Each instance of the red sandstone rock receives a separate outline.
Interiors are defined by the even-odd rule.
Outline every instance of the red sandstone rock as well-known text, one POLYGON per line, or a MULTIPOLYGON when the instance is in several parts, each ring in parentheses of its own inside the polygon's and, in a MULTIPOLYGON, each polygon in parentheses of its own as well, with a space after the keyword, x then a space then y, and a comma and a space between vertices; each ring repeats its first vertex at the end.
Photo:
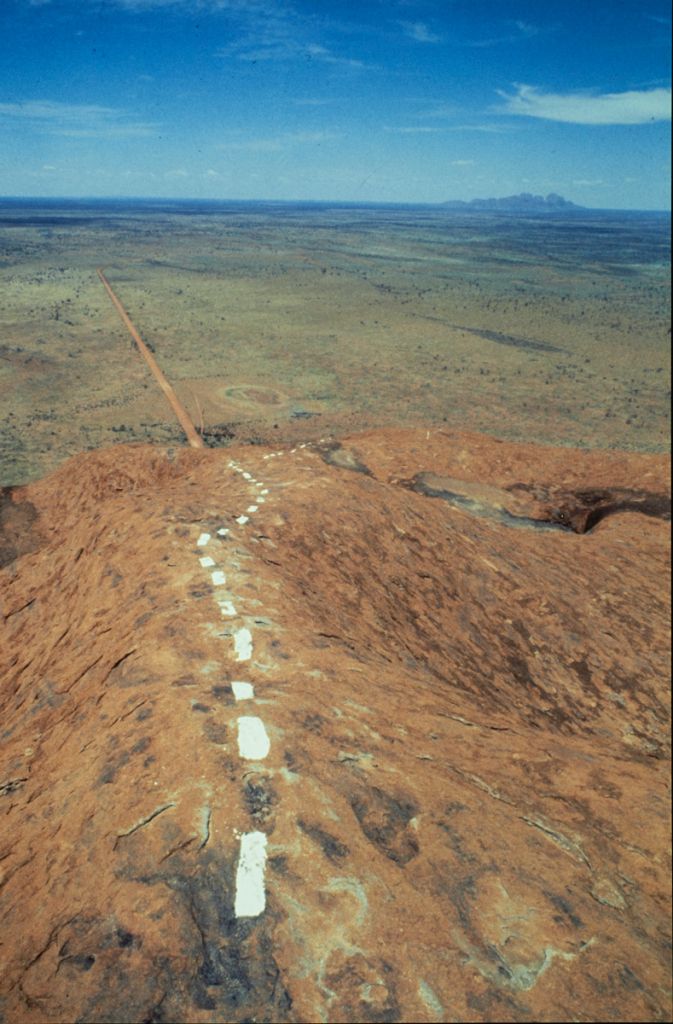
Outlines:
POLYGON ((340 459, 307 447, 267 459, 268 448, 191 451, 128 446, 78 456, 48 478, 5 496, 0 708, 2 716, 0 877, 1 1007, 7 1022, 60 1022, 668 1020, 669 1014, 668 526, 660 517, 616 509, 587 533, 515 527, 489 515, 494 507, 539 520, 547 498, 595 489, 666 494, 668 461, 662 457, 545 449, 438 431, 386 431, 343 440, 340 459), (266 910, 255 918, 234 916, 241 833, 267 836, 266 910), (271 750, 259 763, 240 758, 235 722, 244 714, 262 718, 271 750), (473 504, 460 508, 398 485, 422 473, 451 480, 473 504), (243 622, 252 633, 252 659, 238 663, 232 634, 243 622), (231 680, 252 682, 256 700, 235 703, 231 680), (241 619, 221 616, 214 595, 226 592, 241 619), (225 588, 214 587, 205 555, 228 577, 225 588), (263 488, 228 466, 233 457, 263 488))

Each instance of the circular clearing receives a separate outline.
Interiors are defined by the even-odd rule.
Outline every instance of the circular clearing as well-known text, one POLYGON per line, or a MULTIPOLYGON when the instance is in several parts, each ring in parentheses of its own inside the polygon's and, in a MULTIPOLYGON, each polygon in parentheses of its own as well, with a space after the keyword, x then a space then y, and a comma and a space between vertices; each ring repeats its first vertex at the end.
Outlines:
POLYGON ((249 404, 277 406, 285 402, 286 398, 281 393, 274 389, 256 385, 236 385, 217 390, 221 396, 234 401, 249 404))

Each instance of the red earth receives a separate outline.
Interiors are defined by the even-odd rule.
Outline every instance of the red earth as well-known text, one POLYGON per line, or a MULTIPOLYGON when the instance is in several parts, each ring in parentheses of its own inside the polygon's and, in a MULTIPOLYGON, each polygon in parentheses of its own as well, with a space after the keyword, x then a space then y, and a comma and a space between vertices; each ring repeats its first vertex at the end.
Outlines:
POLYGON ((0 504, 1 691, 0 1013, 7 1022, 332 1021, 662 1021, 670 1019, 669 458, 546 448, 445 430, 374 432, 289 450, 255 446, 210 450, 125 445, 79 455, 39 482, 4 492, 0 504), (245 877, 244 842, 252 835, 264 851, 245 877))

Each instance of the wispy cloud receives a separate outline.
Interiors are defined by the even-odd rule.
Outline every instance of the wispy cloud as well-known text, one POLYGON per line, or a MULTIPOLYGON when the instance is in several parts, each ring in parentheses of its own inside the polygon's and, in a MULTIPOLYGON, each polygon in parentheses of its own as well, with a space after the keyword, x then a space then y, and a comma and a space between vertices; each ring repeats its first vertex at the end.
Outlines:
POLYGON ((400 20, 398 23, 408 37, 417 42, 424 43, 437 43, 442 41, 442 37, 432 32, 428 27, 426 23, 419 21, 413 21, 400 20))
POLYGON ((505 101, 501 112, 515 115, 583 125, 630 125, 651 123, 671 119, 671 89, 660 88, 601 94, 595 91, 586 91, 566 94, 542 92, 534 86, 523 84, 514 84, 515 94, 510 94, 498 89, 499 94, 505 101))
POLYGON ((220 144, 219 149, 227 151, 243 151, 263 153, 281 152, 295 146, 307 145, 318 146, 325 142, 333 141, 341 137, 339 133, 328 131, 310 131, 306 132, 287 132, 268 137, 257 137, 241 140, 234 140, 220 144))
MULTIPOLYGON (((192 14, 199 12, 221 15, 228 24, 231 43, 217 51, 216 57, 232 57, 247 62, 307 60, 345 69, 359 70, 374 67, 365 61, 330 47, 322 37, 324 19, 295 5, 289 0, 96 0, 97 5, 137 14, 155 12, 159 15, 171 12, 192 14)), ((28 2, 43 5, 61 2, 63 0, 28 0, 28 2)), ((69 0, 74 5, 83 4, 85 0, 69 0)))
POLYGON ((511 126, 507 125, 491 123, 470 123, 466 124, 459 124, 448 126, 448 130, 456 132, 472 132, 488 134, 495 134, 499 135, 512 133, 513 130, 511 126))
POLYGON ((35 130, 47 134, 78 138, 103 138, 144 137, 156 134, 158 125, 135 120, 125 111, 116 108, 87 104, 70 104, 57 101, 39 99, 7 103, 0 102, 0 124, 19 121, 29 125, 35 130))
POLYGON ((438 130, 460 132, 476 132, 490 134, 505 134, 512 131, 511 125, 496 122, 478 121, 456 121, 460 117, 465 117, 465 112, 456 103, 442 102, 419 112, 418 117, 423 120, 447 121, 440 129, 433 127, 414 129, 418 131, 426 130, 431 131, 438 130))
POLYGON ((301 42, 291 38, 271 40, 268 38, 260 44, 245 40, 224 49, 217 51, 216 55, 220 57, 233 57, 246 62, 253 63, 269 61, 296 61, 301 60, 339 66, 343 68, 358 69, 372 69, 374 66, 359 59, 338 54, 323 45, 312 42, 301 42))
POLYGON ((435 126, 384 126, 384 131, 392 133, 403 134, 434 134, 444 131, 445 129, 435 126))
POLYGON ((316 98, 300 97, 292 100, 294 105, 302 107, 319 108, 334 103, 334 99, 330 98, 316 98))
POLYGON ((318 60, 330 64, 335 64, 346 67, 366 69, 373 67, 358 59, 351 58, 332 53, 329 49, 321 45, 312 43, 306 47, 306 53, 309 58, 318 60))
POLYGON ((471 47, 480 48, 492 47, 497 45, 518 43, 550 31, 549 29, 543 29, 538 26, 532 24, 521 20, 507 22, 503 24, 504 31, 498 35, 468 42, 467 45, 471 47))
POLYGON ((419 117, 426 118, 449 119, 454 117, 460 113, 460 108, 457 104, 446 102, 438 102, 431 107, 427 108, 419 113, 419 117))

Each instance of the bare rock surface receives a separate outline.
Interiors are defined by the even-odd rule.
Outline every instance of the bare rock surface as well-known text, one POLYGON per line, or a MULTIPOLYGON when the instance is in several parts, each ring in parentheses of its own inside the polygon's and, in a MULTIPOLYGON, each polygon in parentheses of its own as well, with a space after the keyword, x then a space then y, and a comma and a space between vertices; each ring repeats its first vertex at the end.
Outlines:
POLYGON ((76 456, 48 478, 4 494, 1 572, 0 1012, 8 1022, 420 1021, 670 1020, 668 633, 668 458, 514 445, 478 435, 419 430, 370 432, 333 443, 276 451, 262 446, 199 451, 126 445, 76 456), (588 493, 657 495, 657 514, 621 504, 587 530, 537 528, 588 493), (467 500, 453 505, 404 485, 420 478, 467 500), (246 836, 258 852, 244 878, 246 836), (493 509, 532 521, 516 529, 493 509))

